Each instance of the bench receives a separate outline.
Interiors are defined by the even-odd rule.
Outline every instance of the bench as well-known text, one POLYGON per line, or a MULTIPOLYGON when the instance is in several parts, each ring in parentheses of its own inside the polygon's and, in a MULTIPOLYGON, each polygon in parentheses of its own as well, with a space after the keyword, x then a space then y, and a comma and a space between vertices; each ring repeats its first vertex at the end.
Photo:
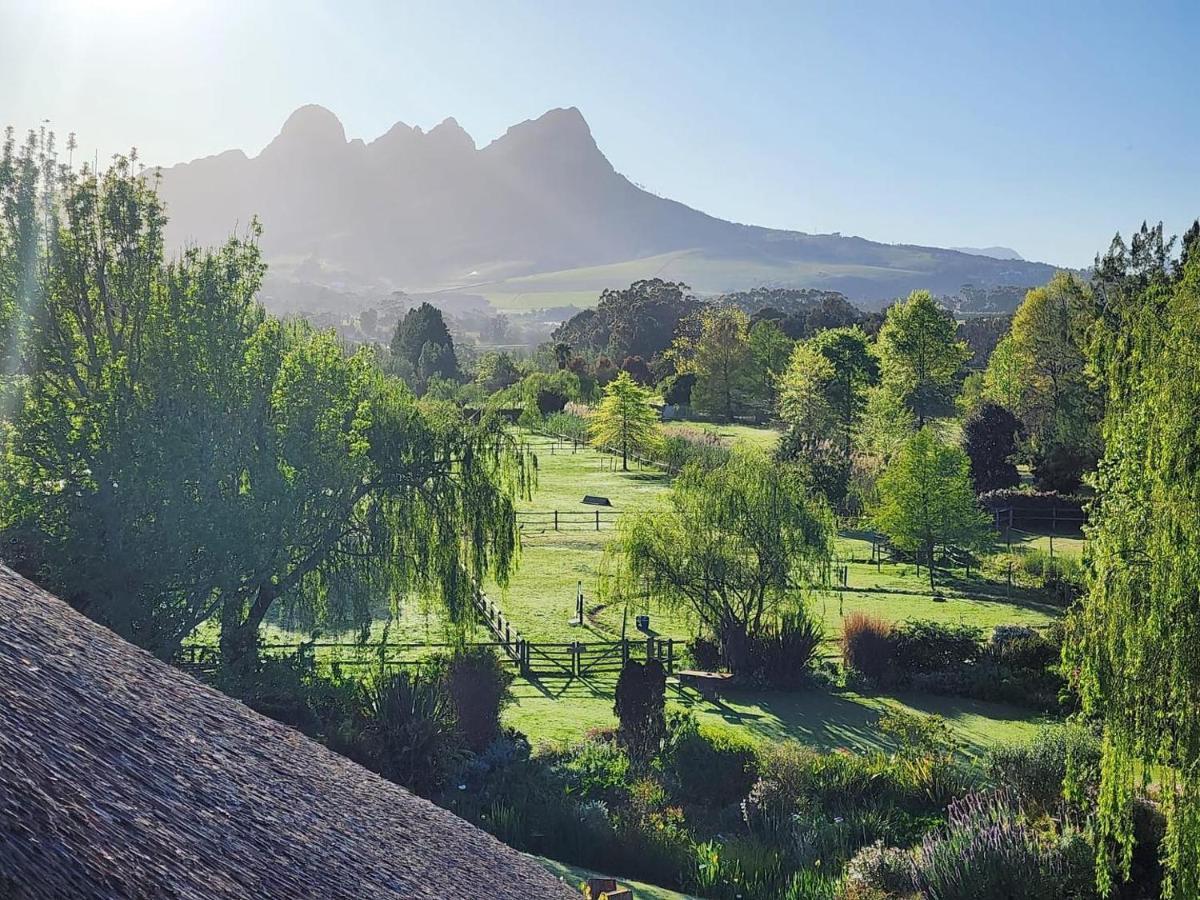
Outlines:
POLYGON ((724 673, 695 670, 682 670, 678 672, 680 687, 691 687, 695 689, 703 696, 710 699, 717 696, 732 683, 733 675, 729 673, 724 673))

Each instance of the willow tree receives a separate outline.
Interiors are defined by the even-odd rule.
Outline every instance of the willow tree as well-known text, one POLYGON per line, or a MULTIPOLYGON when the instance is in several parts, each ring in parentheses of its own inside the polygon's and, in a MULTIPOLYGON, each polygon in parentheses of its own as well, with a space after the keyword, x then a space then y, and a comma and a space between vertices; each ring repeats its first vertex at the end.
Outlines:
POLYGON ((1065 660, 1076 678, 1085 714, 1101 721, 1103 733, 1097 826, 1103 844, 1096 868, 1101 887, 1110 888, 1110 859, 1127 879, 1134 846, 1133 819, 1136 798, 1154 780, 1168 822, 1162 853, 1168 877, 1164 897, 1200 897, 1200 601, 1200 433, 1196 426, 1200 408, 1200 254, 1192 253, 1177 272, 1166 260, 1161 237, 1143 233, 1128 257, 1122 242, 1097 267, 1102 314, 1091 358, 1105 385, 1104 452, 1096 478, 1098 500, 1093 506, 1087 546, 1088 590, 1079 612, 1072 619, 1065 660))
POLYGON ((751 640, 782 613, 802 610, 803 591, 819 581, 830 555, 834 528, 825 500, 811 495, 799 474, 756 449, 737 447, 728 463, 710 470, 689 464, 673 484, 665 507, 628 514, 620 521, 618 534, 605 556, 605 590, 627 600, 644 597, 665 607, 689 612, 719 641, 724 659, 734 672, 746 670, 751 640))
POLYGON ((627 472, 629 455, 653 453, 663 443, 658 412, 652 404, 652 395, 649 390, 637 384, 627 372, 623 371, 605 387, 602 400, 592 418, 590 428, 592 445, 604 450, 614 449, 620 452, 622 459, 622 470, 627 472))
MULTIPOLYGON (((129 160, 119 160, 103 175, 54 170, 43 184, 36 266, 28 272, 20 303, 22 398, 4 433, 0 528, 5 556, 92 616, 160 655, 169 656, 200 622, 217 618, 230 661, 251 661, 259 624, 278 602, 302 603, 321 613, 343 612, 364 625, 373 605, 416 595, 440 602, 451 621, 464 619, 470 582, 487 570, 503 578, 515 559, 517 544, 513 498, 526 482, 525 459, 497 427, 428 418, 402 383, 384 376, 367 350, 348 357, 334 336, 271 319, 254 299, 263 273, 254 230, 214 251, 189 250, 173 261, 163 258, 163 206, 129 160)), ((8 219, 0 222, 0 261, 16 245, 8 219)))

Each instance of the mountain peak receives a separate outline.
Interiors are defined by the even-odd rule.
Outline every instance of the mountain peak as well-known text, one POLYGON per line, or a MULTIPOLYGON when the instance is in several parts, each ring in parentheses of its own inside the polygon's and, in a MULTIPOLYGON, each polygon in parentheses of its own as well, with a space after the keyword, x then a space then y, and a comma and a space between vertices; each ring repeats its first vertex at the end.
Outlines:
POLYGON ((344 145, 347 141, 344 127, 336 115, 325 107, 315 104, 308 104, 297 109, 285 121, 278 135, 273 139, 264 152, 284 146, 317 146, 344 145))
POLYGON ((428 132, 427 138, 437 141, 439 145, 451 148, 476 149, 474 140, 453 117, 448 117, 428 132))

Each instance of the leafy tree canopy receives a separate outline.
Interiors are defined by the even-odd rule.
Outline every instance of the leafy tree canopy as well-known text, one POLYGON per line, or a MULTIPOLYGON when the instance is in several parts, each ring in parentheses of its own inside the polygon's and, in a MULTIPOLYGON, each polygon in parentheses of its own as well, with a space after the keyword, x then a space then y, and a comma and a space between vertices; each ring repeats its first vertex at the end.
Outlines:
POLYGON ((1127 879, 1134 845, 1133 821, 1135 797, 1151 777, 1162 784, 1158 791, 1168 822, 1162 854, 1166 862, 1171 897, 1200 897, 1200 612, 1200 534, 1195 526, 1200 519, 1200 433, 1195 426, 1200 400, 1200 258, 1192 254, 1179 269, 1163 251, 1162 232, 1143 228, 1130 255, 1121 240, 1097 267, 1102 313, 1090 355, 1105 388, 1104 453, 1096 478, 1099 501, 1091 508, 1088 538, 1088 590, 1079 612, 1073 616, 1065 658, 1070 671, 1075 672, 1085 714, 1102 722, 1103 732, 1098 827, 1103 840, 1096 869, 1101 886, 1109 885, 1108 854, 1113 852, 1127 879))
POLYGON ((454 343, 440 310, 425 301, 408 311, 396 326, 390 347, 396 372, 408 382, 418 394, 423 394, 430 378, 437 377, 452 380, 461 380, 461 374, 455 354, 454 343))
POLYGON ((919 428, 951 399, 961 371, 971 354, 965 343, 957 339, 956 323, 948 312, 939 307, 929 291, 913 291, 907 299, 896 303, 889 310, 878 340, 884 382, 914 411, 919 428))
POLYGON ((735 672, 748 665, 748 640, 802 601, 803 591, 817 582, 831 553, 833 522, 825 501, 810 494, 797 472, 777 464, 759 450, 738 446, 726 464, 708 469, 689 464, 673 483, 666 507, 624 515, 606 558, 606 590, 628 600, 644 597, 670 608, 688 611, 721 642, 725 658, 735 672))
POLYGON ((653 403, 653 393, 635 382, 627 372, 622 371, 605 386, 603 397, 591 420, 591 439, 594 446, 603 449, 614 448, 622 454, 622 470, 627 470, 629 455, 651 455, 661 447, 662 435, 658 412, 653 403))
POLYGON ((622 360, 628 356, 640 356, 648 360, 664 352, 670 347, 680 320, 699 311, 704 304, 692 295, 687 285, 655 278, 635 282, 627 288, 619 290, 606 289, 601 295, 595 310, 586 310, 577 314, 554 331, 551 338, 556 342, 565 343, 579 351, 594 354, 603 353, 614 359, 622 360))
POLYGON ((898 548, 923 554, 928 569, 931 591, 935 590, 936 552, 951 549, 976 550, 983 545, 989 532, 988 517, 977 507, 969 475, 969 460, 963 451, 940 441, 928 425, 908 440, 888 465, 878 482, 879 502, 872 515, 875 525, 898 548))
MULTIPOLYGON (((513 498, 528 481, 525 460, 491 424, 470 427, 451 417, 426 418, 405 386, 382 373, 369 349, 347 356, 334 335, 269 318, 254 299, 264 270, 256 245, 257 227, 215 251, 190 250, 171 263, 163 259, 161 204, 129 160, 118 159, 104 175, 53 169, 53 180, 42 179, 38 260, 21 290, 23 398, 2 435, 0 521, 6 556, 93 617, 165 657, 201 622, 216 618, 231 662, 251 657, 259 624, 277 602, 294 602, 320 616, 347 615, 360 624, 369 616, 369 601, 417 596, 443 605, 452 621, 464 621, 471 579, 489 570, 503 578, 515 560, 517 544, 513 498)), ((19 216, 0 221, 0 268, 11 267, 12 228, 33 227, 19 216)), ((0 194, 11 188, 10 169, 0 167, 0 194)))

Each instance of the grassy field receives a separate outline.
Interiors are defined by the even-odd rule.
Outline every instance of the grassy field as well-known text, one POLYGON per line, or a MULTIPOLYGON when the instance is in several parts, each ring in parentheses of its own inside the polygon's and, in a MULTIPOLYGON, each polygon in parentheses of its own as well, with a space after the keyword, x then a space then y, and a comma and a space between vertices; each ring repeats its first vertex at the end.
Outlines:
MULTIPOLYGON (((558 532, 548 524, 523 526, 521 563, 506 587, 484 585, 515 627, 531 641, 563 643, 643 638, 632 626, 635 613, 651 615, 651 635, 676 639, 680 650, 697 628, 686 612, 604 602, 600 575, 616 515, 664 501, 670 478, 657 470, 621 472, 618 461, 587 448, 567 449, 534 435, 529 440, 538 457, 538 485, 532 497, 519 503, 520 510, 594 515, 596 507, 581 503, 585 493, 607 497, 612 505, 599 531, 588 521, 563 522, 558 532), (581 584, 585 598, 585 623, 572 624, 576 591, 581 584)), ((673 687, 670 702, 691 709, 701 721, 733 727, 759 740, 797 739, 817 747, 871 750, 883 747, 875 724, 882 710, 894 706, 945 716, 969 755, 978 753, 995 744, 1027 738, 1040 720, 1025 710, 958 698, 928 695, 870 696, 825 688, 790 693, 736 691, 715 702, 673 687)), ((1046 625, 1060 613, 1033 592, 960 572, 939 575, 940 603, 931 598, 926 573, 909 564, 872 563, 870 535, 845 532, 836 539, 836 566, 847 566, 847 585, 811 592, 805 601, 825 625, 827 656, 836 655, 843 616, 865 611, 893 621, 921 619, 970 624, 988 630, 999 624, 1046 625)), ((572 740, 591 728, 615 725, 612 709, 614 675, 595 677, 514 681, 515 704, 506 711, 506 721, 538 742, 572 740)), ((393 616, 382 606, 370 635, 377 642, 386 630, 389 641, 424 645, 409 657, 435 652, 446 637, 437 614, 409 601, 393 616)), ((294 643, 312 636, 302 620, 275 618, 263 628, 266 642, 294 643)), ((722 430, 725 436, 769 446, 777 432, 734 425, 722 430)), ((320 639, 353 641, 358 632, 324 628, 320 639)), ((1079 537, 1055 539, 1055 552, 1078 552, 1079 537)), ((480 625, 477 639, 489 639, 480 625)))
MULTIPOLYGON (((699 722, 733 728, 752 739, 765 742, 793 739, 823 750, 843 749, 866 752, 891 749, 876 727, 880 714, 890 708, 944 716, 967 756, 978 756, 997 745, 1029 739, 1039 725, 1050 720, 1020 708, 957 697, 908 693, 893 697, 871 696, 822 688, 791 692, 731 691, 715 701, 704 699, 694 691, 673 686, 668 693, 670 707, 691 710, 699 722)), ((512 687, 517 700, 505 713, 505 722, 528 735, 532 741, 569 742, 579 739, 590 729, 615 726, 612 677, 590 679, 529 681, 520 678, 512 687)))
MULTIPOLYGON (((994 744, 1026 738, 1039 721, 1026 710, 958 698, 923 695, 868 697, 851 692, 816 689, 798 693, 734 692, 716 704, 690 692, 673 691, 672 702, 692 709, 702 721, 729 725, 762 740, 793 738, 824 748, 879 749, 882 745, 874 723, 889 704, 946 717, 969 753, 977 753, 994 744)), ((604 603, 600 579, 605 547, 614 533, 607 518, 599 532, 592 527, 555 532, 550 526, 525 529, 521 565, 506 588, 488 587, 516 627, 532 640, 559 642, 614 640, 624 633, 640 639, 632 624, 634 613, 650 613, 652 634, 684 642, 695 633, 695 623, 683 612, 604 603), (582 583, 586 616, 583 626, 571 624, 576 589, 582 583)), ((932 600, 926 574, 910 564, 872 563, 869 535, 846 533, 837 538, 836 560, 849 568, 846 588, 812 592, 807 601, 824 623, 831 654, 844 615, 863 610, 893 621, 923 619, 975 625, 987 630, 999 624, 1047 625, 1059 613, 1031 592, 961 572, 938 575, 943 602, 932 600)), ((654 471, 621 472, 612 459, 585 448, 563 450, 536 436, 530 440, 539 460, 538 488, 522 509, 573 511, 596 509, 581 503, 584 493, 606 496, 619 513, 664 500, 669 478, 654 471)), ((571 740, 591 728, 613 725, 611 675, 594 678, 519 680, 513 685, 518 701, 507 711, 507 721, 536 740, 571 740)), ((776 438, 776 432, 734 425, 727 435, 765 445, 776 438)))
POLYGON ((463 289, 483 296, 500 310, 522 310, 572 304, 583 307, 595 306, 601 291, 607 288, 621 289, 638 280, 658 277, 668 281, 683 281, 699 294, 713 294, 741 289, 750 284, 771 284, 820 288, 844 289, 846 283, 894 282, 900 269, 910 273, 928 268, 930 261, 925 251, 894 247, 891 251, 895 258, 890 265, 846 264, 827 259, 819 260, 790 258, 785 255, 771 257, 758 252, 748 256, 694 249, 682 250, 622 262, 501 279, 472 285, 463 289))
POLYGON ((743 442, 769 451, 775 449, 781 433, 773 429, 736 424, 727 425, 685 421, 675 421, 663 424, 664 431, 668 433, 684 430, 701 430, 714 433, 722 439, 731 443, 743 442))

